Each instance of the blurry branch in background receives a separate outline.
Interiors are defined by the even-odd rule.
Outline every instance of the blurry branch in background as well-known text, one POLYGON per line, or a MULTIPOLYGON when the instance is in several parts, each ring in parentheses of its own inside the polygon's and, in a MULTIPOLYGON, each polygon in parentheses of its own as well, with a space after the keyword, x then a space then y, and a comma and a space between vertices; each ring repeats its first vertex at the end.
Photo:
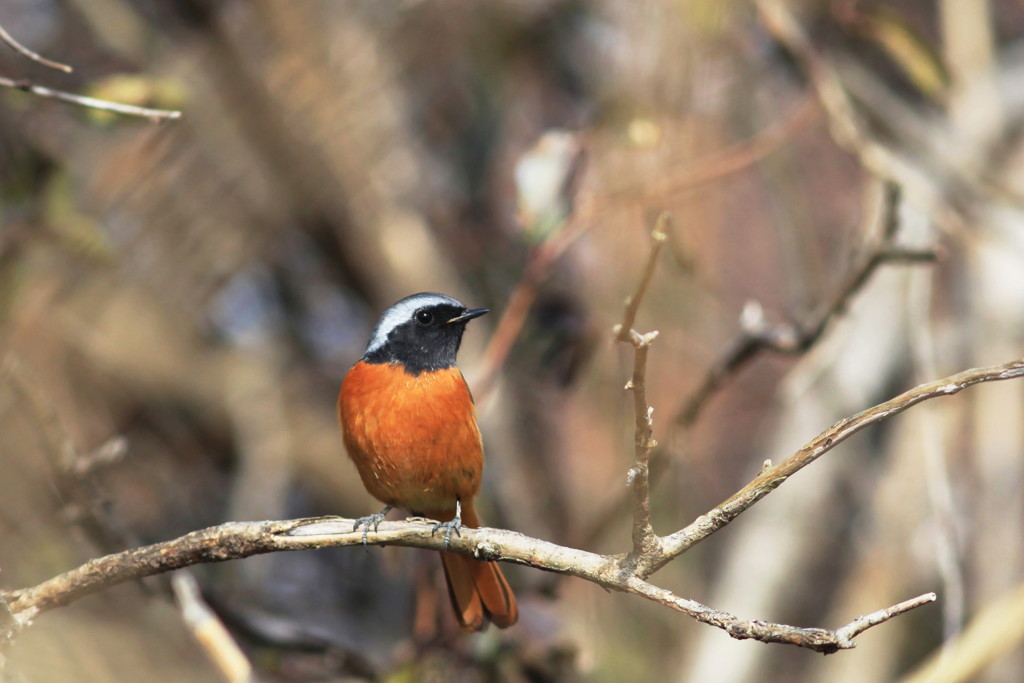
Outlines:
POLYGON ((17 635, 21 628, 21 622, 14 614, 6 598, 4 593, 0 590, 0 673, 3 673, 3 647, 17 635))
POLYGON ((20 54, 30 60, 51 68, 68 73, 73 71, 71 66, 45 58, 20 43, 12 36, 0 24, 0 40, 20 54))
POLYGON ((84 452, 77 449, 53 403, 41 388, 42 384, 22 363, 16 354, 8 352, 0 365, 0 380, 8 385, 33 419, 45 455, 49 463, 64 516, 67 520, 88 531, 90 536, 104 549, 109 550, 129 545, 131 540, 121 527, 110 519, 94 477, 104 468, 122 460, 128 452, 128 442, 123 436, 115 435, 91 451, 84 452))
POLYGON ((249 661, 226 627, 207 603, 203 600, 198 582, 190 572, 182 571, 172 575, 171 586, 184 621, 196 640, 211 659, 228 683, 247 683, 252 680, 252 667, 249 661))
POLYGON ((483 403, 492 390, 511 349, 519 335, 542 285, 550 274, 559 257, 567 250, 583 232, 582 221, 574 219, 549 239, 532 251, 522 276, 509 298, 508 302, 482 358, 482 368, 480 376, 473 384, 477 400, 483 403))
POLYGON ((562 255, 583 233, 590 216, 590 201, 585 201, 578 207, 576 197, 585 167, 585 150, 579 134, 562 130, 551 130, 544 134, 518 161, 515 171, 519 223, 525 238, 539 243, 531 248, 523 274, 509 297, 508 302, 482 358, 480 374, 473 383, 477 398, 482 404, 492 390, 515 341, 519 336, 543 284, 562 255))
MULTIPOLYGON (((0 76, 0 86, 23 91, 44 98, 57 100, 88 108, 119 114, 145 118, 153 122, 178 119, 183 115, 180 111, 149 108, 109 101, 75 94, 38 85, 27 79, 13 79, 0 76)), ((64 72, 72 72, 72 67, 42 57, 18 42, 0 25, 0 40, 25 57, 33 61, 64 72)))
MULTIPOLYGON (((102 468, 116 463, 125 457, 128 449, 128 442, 123 436, 117 435, 109 439, 90 452, 78 452, 55 407, 39 389, 40 382, 28 372, 15 354, 8 353, 0 366, 0 380, 6 380, 12 389, 33 416, 52 467, 59 479, 82 480, 102 468)), ((61 486, 62 494, 65 487, 61 486)))
POLYGON ((811 94, 807 94, 797 106, 783 118, 769 125, 749 138, 732 144, 718 152, 709 154, 687 164, 682 168, 668 170, 654 180, 638 185, 630 185, 612 190, 600 199, 600 209, 605 210, 618 204, 633 204, 662 201, 666 197, 703 186, 747 169, 788 143, 801 131, 814 121, 820 110, 817 99, 811 94))
MULTIPOLYGON (((1024 377, 1024 358, 993 367, 971 369, 912 389, 833 425, 774 467, 767 463, 751 483, 686 527, 659 538, 651 528, 645 466, 654 445, 645 389, 646 351, 655 336, 636 333, 632 326, 665 237, 668 215, 661 216, 654 230, 651 254, 635 293, 627 302, 622 324, 614 332, 637 350, 631 383, 636 407, 636 459, 629 476, 635 500, 632 552, 604 555, 560 545, 506 530, 464 528, 461 535, 448 540, 434 535, 430 521, 384 522, 368 535, 371 543, 441 550, 450 542, 450 550, 488 561, 508 561, 587 580, 605 588, 638 595, 726 631, 732 638, 791 644, 827 654, 856 646, 852 639, 864 630, 936 599, 932 592, 856 619, 837 629, 803 628, 754 620, 745 620, 680 596, 647 581, 650 575, 700 541, 724 527, 799 471, 857 432, 924 401, 955 394, 974 384, 1024 377)), ((258 522, 232 522, 190 533, 177 539, 103 556, 32 587, 0 592, 8 617, 7 633, 13 635, 43 612, 121 583, 201 563, 218 562, 271 552, 362 545, 363 531, 353 531, 353 520, 334 517, 258 522)))
POLYGON ((965 630, 938 649, 914 670, 900 679, 901 683, 928 683, 934 681, 969 681, 983 675, 985 669, 995 661, 1017 649, 1024 638, 1024 583, 1004 594, 997 596, 975 615, 965 630))
POLYGON ((12 79, 0 76, 0 86, 27 92, 43 98, 54 99, 84 107, 119 114, 145 118, 155 123, 171 120, 179 119, 182 115, 181 111, 149 108, 113 102, 53 89, 38 85, 26 79, 12 79))
MULTIPOLYGON (((1001 149, 1005 131, 996 104, 978 105, 983 99, 971 96, 962 106, 954 100, 950 106, 955 114, 966 109, 980 122, 981 129, 972 131, 972 137, 985 142, 967 146, 958 144, 964 136, 954 120, 934 117, 891 94, 871 67, 845 55, 832 60, 815 45, 793 10, 794 4, 781 0, 754 0, 761 22, 769 34, 794 60, 810 83, 826 115, 834 142, 854 156, 867 171, 878 178, 895 182, 918 202, 934 208, 933 218, 959 224, 970 216, 972 205, 980 200, 1022 203, 1024 198, 990 174, 1001 165, 993 158, 977 157, 972 151, 978 148, 1001 149), (890 140, 882 137, 868 122, 873 117, 884 117, 890 140), (976 109, 995 109, 991 115, 979 115, 976 109)), ((973 87, 980 74, 973 71, 969 82, 973 87)))
POLYGON ((709 399, 733 375, 764 350, 787 355, 797 355, 805 353, 817 343, 835 320, 847 310, 851 301, 882 265, 890 263, 932 263, 937 257, 934 250, 904 248, 895 243, 901 194, 899 187, 891 182, 883 182, 881 214, 876 220, 883 225, 880 234, 868 241, 830 300, 826 301, 803 321, 770 324, 765 318, 763 309, 757 301, 749 301, 740 316, 741 328, 734 339, 727 344, 725 352, 711 367, 692 395, 687 399, 674 419, 675 423, 685 427, 691 426, 709 399))
POLYGON ((906 161, 868 134, 833 66, 820 56, 785 0, 755 0, 755 4, 765 27, 771 36, 793 56, 809 80, 828 118, 832 137, 840 147, 852 153, 869 172, 880 178, 898 182, 903 187, 922 191, 929 196, 934 193, 922 184, 924 180, 906 161))

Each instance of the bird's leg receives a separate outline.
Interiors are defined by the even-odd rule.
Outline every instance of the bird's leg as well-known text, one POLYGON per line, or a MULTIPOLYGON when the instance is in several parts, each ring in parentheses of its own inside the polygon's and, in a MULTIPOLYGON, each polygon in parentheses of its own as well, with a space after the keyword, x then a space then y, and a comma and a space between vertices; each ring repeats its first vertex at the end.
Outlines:
POLYGON ((361 525, 364 527, 362 537, 362 542, 365 547, 367 544, 367 536, 371 526, 373 527, 373 531, 376 533, 380 523, 385 517, 388 512, 392 509, 392 505, 387 505, 384 509, 377 513, 356 519, 353 527, 353 531, 357 531, 361 525))
POLYGON ((433 527, 432 536, 440 529, 444 528, 444 546, 446 550, 449 548, 451 535, 453 530, 457 536, 461 536, 460 530, 461 524, 461 503, 457 497, 456 502, 456 508, 454 518, 446 522, 439 522, 433 527))

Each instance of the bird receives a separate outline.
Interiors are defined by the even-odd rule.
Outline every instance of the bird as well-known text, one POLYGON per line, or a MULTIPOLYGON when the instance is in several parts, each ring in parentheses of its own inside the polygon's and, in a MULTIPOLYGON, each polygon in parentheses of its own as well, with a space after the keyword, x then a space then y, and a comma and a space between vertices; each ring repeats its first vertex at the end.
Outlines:
MULTIPOLYGON (((414 515, 438 521, 433 531, 444 530, 446 548, 452 534, 462 526, 473 528, 481 526, 473 503, 480 486, 484 462, 483 445, 470 389, 455 361, 468 321, 490 312, 485 308, 468 308, 452 297, 432 292, 423 292, 403 298, 386 309, 373 329, 363 355, 345 375, 336 404, 344 445, 367 491, 386 506, 381 512, 355 520, 354 531, 363 526, 365 545, 368 529, 376 527, 392 508, 406 509, 414 515)), ((456 553, 440 552, 454 615, 464 631, 480 631, 491 623, 502 629, 517 623, 518 608, 514 594, 497 564, 456 553)))

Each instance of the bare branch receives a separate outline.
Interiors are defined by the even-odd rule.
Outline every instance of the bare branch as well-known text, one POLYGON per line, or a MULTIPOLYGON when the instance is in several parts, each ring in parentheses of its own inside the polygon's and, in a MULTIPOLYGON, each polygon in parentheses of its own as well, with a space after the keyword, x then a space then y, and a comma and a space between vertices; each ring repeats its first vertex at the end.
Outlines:
POLYGON ((923 605, 934 601, 938 598, 934 592, 930 592, 887 608, 859 617, 836 631, 841 641, 849 643, 849 648, 854 646, 852 639, 866 630, 923 605))
MULTIPOLYGON (((746 487, 684 529, 659 540, 659 550, 643 556, 641 565, 634 554, 604 555, 562 546, 506 530, 466 528, 450 541, 452 551, 466 553, 485 561, 509 561, 588 580, 606 588, 638 594, 724 630, 735 638, 794 644, 827 653, 854 646, 852 640, 858 633, 933 599, 927 595, 863 617, 835 631, 801 628, 756 621, 745 621, 658 588, 642 579, 693 545, 724 526, 791 476, 860 430, 926 400, 951 395, 977 383, 1024 377, 1024 358, 1002 365, 968 370, 913 389, 832 426, 776 466, 766 468, 746 487)), ((33 587, 0 593, 18 625, 25 625, 41 613, 120 583, 205 562, 218 562, 271 552, 362 544, 362 532, 352 531, 354 521, 340 517, 264 522, 234 522, 194 532, 177 539, 98 558, 33 587)), ((369 538, 375 544, 409 546, 441 550, 446 540, 431 533, 434 525, 422 521, 384 522, 369 538)))
POLYGON ((155 123, 182 118, 182 112, 177 110, 169 110, 149 108, 113 102, 52 89, 34 83, 26 79, 12 79, 0 76, 0 87, 5 87, 25 91, 44 98, 54 99, 84 107, 125 115, 145 118, 155 123))
MULTIPOLYGON (((31 610, 36 614, 64 605, 101 590, 132 580, 202 563, 220 562, 273 552, 331 547, 363 545, 363 531, 352 531, 354 520, 332 517, 293 520, 257 522, 232 522, 192 532, 176 539, 97 558, 33 587, 0 593, 16 616, 31 610)), ((574 575, 590 577, 600 583, 613 582, 617 558, 563 547, 509 531, 465 528, 450 540, 451 551, 470 553, 481 559, 510 561, 574 575)), ((447 539, 432 533, 434 524, 422 521, 381 522, 378 530, 368 533, 372 544, 409 546, 443 550, 447 539)))
POLYGON ((633 392, 635 416, 634 463, 626 476, 633 495, 633 529, 632 533, 633 549, 627 561, 632 570, 643 572, 641 565, 646 557, 661 554, 660 540, 654 532, 650 512, 650 479, 649 466, 650 456, 657 444, 653 436, 652 407, 648 405, 646 394, 646 369, 648 350, 658 334, 657 330, 642 335, 633 328, 638 311, 654 273, 660 252, 667 238, 667 231, 672 223, 670 213, 664 212, 658 216, 651 234, 652 242, 648 259, 635 291, 626 301, 623 319, 613 330, 617 340, 632 345, 634 349, 634 362, 632 376, 625 388, 633 392))
POLYGON ((837 629, 805 628, 756 620, 743 620, 728 613, 710 608, 634 577, 627 582, 632 591, 658 603, 684 613, 701 622, 720 628, 736 639, 752 639, 767 643, 789 644, 827 654, 831 654, 841 649, 851 649, 856 646, 853 637, 898 615, 936 600, 935 593, 929 593, 855 619, 850 623, 837 629))
POLYGON ((664 538, 666 556, 661 566, 724 526, 780 485, 788 478, 854 434, 871 425, 886 419, 926 400, 955 394, 977 383, 1014 379, 1024 376, 1024 358, 1003 364, 967 370, 951 376, 915 387, 889 400, 836 423, 777 465, 762 471, 753 481, 720 505, 700 517, 684 529, 664 538))
POLYGON ((631 488, 634 499, 632 540, 633 544, 632 559, 638 560, 660 552, 660 542, 653 529, 650 511, 650 475, 649 464, 650 456, 657 444, 653 436, 653 408, 648 405, 646 395, 646 366, 648 351, 658 332, 654 331, 643 335, 637 335, 634 353, 634 367, 631 379, 625 388, 633 393, 635 410, 634 463, 627 475, 627 482, 631 488))
POLYGON ((15 39, 0 24, 0 40, 23 56, 33 61, 48 67, 68 73, 73 71, 72 67, 62 63, 47 59, 23 45, 15 39))
POLYGON ((654 229, 651 234, 652 242, 651 250, 640 281, 637 286, 636 290, 626 301, 623 322, 616 326, 613 331, 618 341, 634 343, 634 332, 633 328, 638 310, 654 272, 659 254, 667 238, 667 232, 671 226, 671 215, 667 212, 662 212, 656 220, 654 229))
POLYGON ((852 300, 882 265, 895 262, 913 264, 934 262, 937 256, 934 250, 908 249, 894 244, 901 194, 897 185, 888 182, 883 184, 883 199, 880 218, 882 228, 880 237, 870 243, 840 284, 833 296, 803 321, 793 323, 772 325, 765 319, 763 311, 756 302, 748 303, 741 318, 741 328, 719 359, 712 365, 695 391, 684 403, 674 420, 677 425, 691 426, 711 396, 722 387, 727 380, 764 350, 787 355, 798 355, 806 352, 819 342, 835 320, 847 310, 852 300))
MULTIPOLYGON (((204 562, 220 562, 268 552, 362 545, 362 532, 352 532, 353 520, 335 517, 263 522, 234 522, 194 532, 173 540, 98 558, 34 587, 1 593, 0 598, 6 598, 16 617, 36 614, 70 603, 82 597, 129 580, 158 574, 204 562)), ((606 588, 636 594, 674 609, 699 621, 723 629, 733 638, 791 644, 825 653, 853 647, 851 637, 882 619, 843 628, 848 631, 797 627, 752 620, 745 620, 678 596, 622 570, 619 556, 604 556, 556 545, 506 530, 463 528, 461 536, 451 537, 450 550, 470 554, 485 560, 505 560, 587 579, 606 588)), ((378 531, 369 532, 373 544, 409 546, 441 550, 446 540, 432 534, 433 523, 416 520, 399 522, 382 522, 378 531)))

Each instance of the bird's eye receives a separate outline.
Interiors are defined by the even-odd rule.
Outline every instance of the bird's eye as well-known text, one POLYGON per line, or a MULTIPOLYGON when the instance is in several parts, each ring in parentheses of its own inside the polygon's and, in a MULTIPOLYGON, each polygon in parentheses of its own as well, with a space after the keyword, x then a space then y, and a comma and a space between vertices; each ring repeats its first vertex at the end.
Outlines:
POLYGON ((417 323, 424 326, 431 324, 434 319, 434 315, 430 310, 421 309, 414 314, 414 317, 417 323))

